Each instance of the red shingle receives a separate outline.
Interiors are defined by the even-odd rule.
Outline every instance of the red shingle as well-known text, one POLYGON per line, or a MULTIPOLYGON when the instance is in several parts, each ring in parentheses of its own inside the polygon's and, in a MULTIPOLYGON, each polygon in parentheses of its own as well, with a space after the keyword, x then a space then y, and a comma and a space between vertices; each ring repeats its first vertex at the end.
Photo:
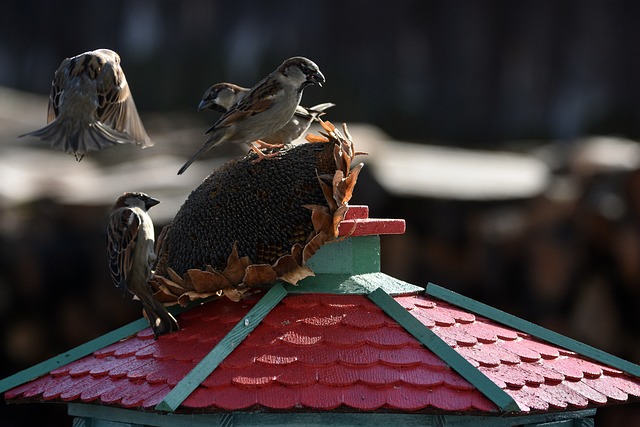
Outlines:
MULTIPOLYGON (((225 410, 292 410, 325 411, 339 408, 362 411, 412 411, 497 412, 498 408, 468 382, 387 316, 364 295, 288 295, 184 402, 182 408, 216 411, 225 410)), ((398 302, 510 395, 524 411, 544 411, 552 409, 577 409, 640 397, 640 381, 619 371, 539 341, 529 336, 424 295, 396 297, 398 302)), ((181 315, 179 320, 183 330, 154 340, 148 329, 6 393, 6 400, 20 399, 87 402, 124 407, 152 409, 202 359, 255 304, 255 299, 236 303, 221 299, 203 305, 181 315)))
POLYGON ((348 407, 355 408, 364 411, 375 411, 385 406, 386 402, 386 397, 384 393, 374 390, 367 386, 362 384, 354 384, 346 389, 342 397, 342 404, 348 407))
POLYGON ((130 359, 128 358, 118 358, 111 356, 92 359, 91 355, 85 358, 71 364, 72 365, 85 362, 88 363, 94 362, 93 366, 89 372, 90 375, 95 376, 99 376, 106 375, 113 369, 119 366, 130 359), (101 363, 94 363, 99 360, 101 363))
POLYGON ((93 379, 90 385, 85 386, 80 396, 80 400, 83 402, 89 402, 93 401, 97 399, 105 393, 115 387, 115 385, 111 378, 107 376, 100 377, 89 377, 93 379))
POLYGON ((538 361, 541 357, 540 353, 531 349, 530 347, 521 344, 523 340, 513 340, 507 341, 501 340, 497 345, 502 348, 512 353, 518 357, 521 361, 526 362, 534 362, 538 361))

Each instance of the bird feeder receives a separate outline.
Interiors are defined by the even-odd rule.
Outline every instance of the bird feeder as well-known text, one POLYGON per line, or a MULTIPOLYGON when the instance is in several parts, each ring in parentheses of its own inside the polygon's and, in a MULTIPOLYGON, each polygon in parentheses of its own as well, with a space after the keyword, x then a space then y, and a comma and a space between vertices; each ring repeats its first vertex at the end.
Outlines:
POLYGON ((405 233, 404 219, 370 219, 368 206, 348 206, 361 164, 351 169, 351 160, 356 153, 345 126, 345 139, 330 124, 322 123, 327 133, 309 140, 325 145, 305 144, 257 167, 248 158, 228 164, 207 178, 189 198, 160 237, 154 286, 179 322, 181 330, 155 337, 144 318, 0 381, 0 389, 8 403, 65 403, 76 426, 168 426, 229 425, 384 426, 395 425, 490 426, 590 425, 598 407, 640 400, 640 366, 616 357, 436 285, 416 286, 382 273, 380 263, 380 235, 405 233))
POLYGON ((265 292, 252 295, 238 303, 223 297, 174 311, 182 329, 155 339, 144 318, 1 381, 0 386, 8 403, 56 402, 67 405, 76 426, 281 425, 387 425, 506 426, 593 425, 592 418, 599 407, 637 401, 640 397, 640 366, 606 353, 431 283, 425 289, 393 278, 380 271, 380 235, 404 233, 403 219, 371 219, 366 206, 350 206, 339 228, 340 240, 322 246, 308 262, 315 274, 295 286, 277 281, 265 292))

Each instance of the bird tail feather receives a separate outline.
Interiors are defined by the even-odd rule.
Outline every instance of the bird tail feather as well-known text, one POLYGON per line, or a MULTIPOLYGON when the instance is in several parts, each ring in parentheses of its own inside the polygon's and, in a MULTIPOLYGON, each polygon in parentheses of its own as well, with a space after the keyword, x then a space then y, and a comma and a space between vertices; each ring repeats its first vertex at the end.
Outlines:
POLYGON ((128 134, 116 131, 101 122, 94 122, 88 125, 82 125, 71 119, 58 118, 39 130, 20 135, 20 137, 29 136, 33 136, 49 142, 52 148, 68 153, 74 154, 79 162, 87 152, 98 151, 112 145, 129 143, 134 144, 139 143, 132 139, 128 134))
POLYGON ((177 174, 179 175, 183 174, 190 165, 202 154, 211 148, 211 144, 207 142, 181 167, 177 174))
POLYGON ((156 338, 161 335, 166 333, 178 331, 179 330, 179 326, 175 317, 168 312, 164 305, 157 300, 151 295, 143 295, 141 300, 145 313, 156 338))

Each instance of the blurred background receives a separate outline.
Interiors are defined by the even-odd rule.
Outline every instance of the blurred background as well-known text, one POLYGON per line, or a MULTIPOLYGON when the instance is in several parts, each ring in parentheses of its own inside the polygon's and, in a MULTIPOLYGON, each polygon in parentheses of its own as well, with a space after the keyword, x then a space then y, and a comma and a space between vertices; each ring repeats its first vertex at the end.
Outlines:
MULTIPOLYGON (((125 190, 145 191, 163 202, 151 211, 158 232, 173 216, 187 196, 213 168, 246 151, 242 146, 217 146, 179 178, 176 170, 205 142, 202 134, 218 117, 213 112, 195 112, 203 92, 211 84, 225 80, 250 87, 291 55, 305 55, 317 63, 328 80, 323 88, 309 87, 301 104, 337 103, 325 117, 336 124, 347 122, 359 150, 369 152, 352 203, 369 205, 372 217, 406 218, 407 234, 382 237, 383 272, 420 286, 433 282, 639 364, 640 360, 640 155, 640 53, 640 3, 633 1, 395 1, 391 2, 339 1, 119 1, 90 0, 60 1, 10 0, 0 3, 0 343, 0 379, 49 358, 140 317, 140 307, 113 288, 105 261, 106 219, 112 203, 125 190), (44 126, 52 75, 64 58, 98 48, 117 50, 142 119, 156 147, 145 150, 124 146, 89 155, 81 162, 19 135, 44 126)), ((69 425, 64 406, 1 405, 2 426, 69 425)), ((598 410, 597 425, 631 425, 640 417, 638 405, 598 410)))

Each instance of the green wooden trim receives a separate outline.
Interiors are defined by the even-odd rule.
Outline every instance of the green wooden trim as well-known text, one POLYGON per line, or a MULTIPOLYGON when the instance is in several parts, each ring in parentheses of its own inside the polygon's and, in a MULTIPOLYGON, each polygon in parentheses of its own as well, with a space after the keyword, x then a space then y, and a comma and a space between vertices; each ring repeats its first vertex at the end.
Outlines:
POLYGON ((68 404, 68 414, 73 417, 77 417, 95 420, 101 420, 118 423, 129 423, 135 425, 146 426, 169 427, 207 427, 219 425, 224 425, 226 420, 233 417, 231 413, 211 414, 163 414, 148 412, 98 405, 75 403, 68 404))
POLYGON ((573 339, 547 329, 517 317, 434 284, 429 282, 425 292, 429 295, 488 318, 502 324, 509 326, 545 341, 582 355, 596 361, 623 371, 640 378, 640 366, 573 339))
POLYGON ((378 288, 382 288, 388 293, 392 295, 397 295, 424 292, 424 288, 410 284, 381 272, 370 273, 354 275, 346 274, 337 274, 319 273, 314 276, 306 278, 297 285, 283 284, 289 293, 320 293, 343 294, 360 294, 365 295, 378 288))
POLYGON ((233 413, 233 427, 253 426, 260 427, 272 426, 339 427, 351 427, 356 426, 379 427, 397 426, 408 427, 425 427, 429 426, 448 427, 506 427, 519 426, 523 423, 542 423, 566 419, 576 421, 595 415, 596 410, 570 412, 560 412, 543 414, 506 416, 500 413, 495 416, 475 416, 469 415, 386 413, 342 413, 331 411, 327 411, 323 413, 233 413))
POLYGON ((282 413, 254 412, 244 412, 201 414, 162 414, 105 406, 75 403, 70 403, 68 409, 69 416, 89 419, 160 427, 213 426, 292 426, 323 427, 330 426, 334 427, 351 426, 385 427, 391 425, 400 425, 406 427, 420 426, 463 427, 503 427, 526 424, 531 425, 567 420, 578 421, 588 419, 596 414, 596 409, 555 412, 539 414, 517 414, 510 417, 500 413, 495 416, 486 416, 401 413, 343 413, 332 411, 305 413, 288 412, 282 413))
POLYGON ((66 352, 10 376, 0 381, 0 393, 4 392, 41 376, 53 370, 77 360, 111 344, 136 333, 149 326, 148 322, 144 317, 106 334, 94 339, 66 352))
POLYGON ((454 370, 473 385, 486 397, 498 406, 502 411, 510 413, 521 412, 514 399, 484 375, 428 328, 412 315, 394 299, 381 289, 377 289, 367 296, 386 313, 400 324, 403 328, 444 361, 454 370))
MULTIPOLYGON (((0 394, 4 392, 41 376, 53 370, 75 361, 105 347, 139 332, 149 327, 149 323, 144 317, 117 329, 83 344, 68 351, 10 376, 0 380, 0 394)), ((204 300, 193 303, 186 307, 177 306, 167 307, 172 314, 176 315, 181 313, 203 303, 204 300)))
POLYGON ((380 272, 380 237, 377 235, 365 236, 350 237, 343 240, 339 240, 328 243, 319 248, 317 252, 308 260, 307 266, 313 270, 316 274, 320 273, 341 274, 360 274, 376 272, 380 272))
POLYGON ((377 272, 381 270, 380 257, 381 252, 380 245, 380 235, 373 235, 371 236, 362 236, 350 238, 353 243, 353 274, 359 274, 377 272))
POLYGON ((214 370, 246 337, 288 293, 281 284, 276 284, 259 301, 208 354, 174 387, 156 407, 155 410, 174 412, 180 405, 214 370))

